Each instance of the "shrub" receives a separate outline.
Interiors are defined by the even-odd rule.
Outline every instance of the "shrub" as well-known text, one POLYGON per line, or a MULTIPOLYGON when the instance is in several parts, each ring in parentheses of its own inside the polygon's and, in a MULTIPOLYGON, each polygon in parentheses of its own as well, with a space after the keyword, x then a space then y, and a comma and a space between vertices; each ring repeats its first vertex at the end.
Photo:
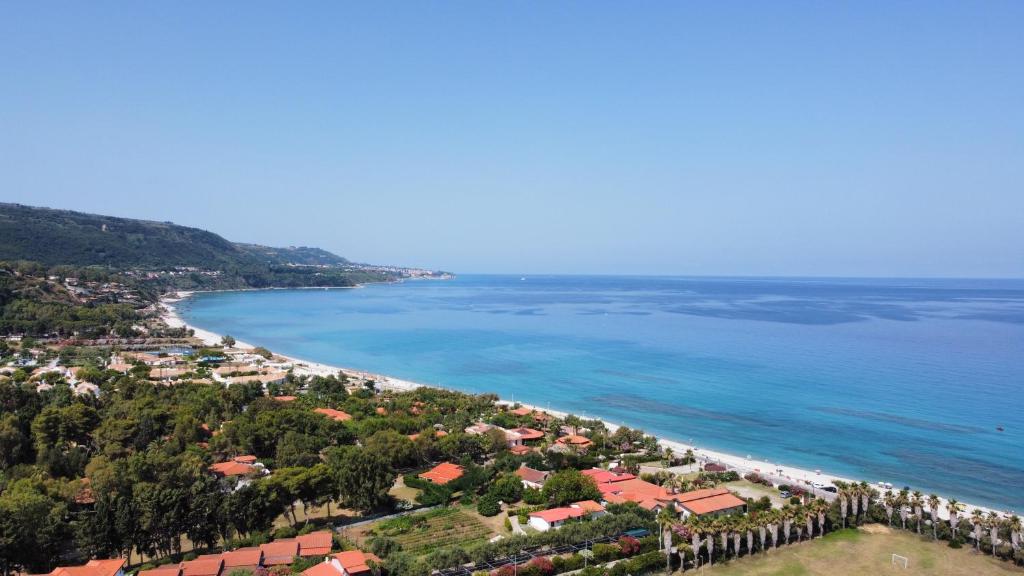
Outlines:
POLYGON ((511 520, 506 516, 505 520, 504 521, 504 526, 505 530, 510 532, 513 530, 511 520))
POLYGON ((537 489, 529 488, 524 491, 522 495, 522 499, 526 504, 535 505, 543 504, 545 501, 542 491, 537 489))
POLYGON ((615 559, 619 556, 620 550, 619 546, 616 544, 611 544, 599 543, 593 545, 593 552, 595 560, 602 562, 607 562, 615 559))
POLYGON ((500 513, 501 509, 497 498, 491 494, 487 494, 479 499, 477 506, 477 511, 483 516, 488 517, 492 517, 500 513))
POLYGON ((555 573, 555 568, 551 559, 547 557, 538 557, 531 560, 528 564, 528 566, 536 570, 539 576, 550 576, 555 573))
POLYGON ((620 553, 624 557, 632 556, 636 554, 640 551, 641 545, 639 540, 633 537, 627 536, 622 536, 618 541, 618 545, 620 549, 620 553))
POLYGON ((584 558, 578 554, 573 554, 568 556, 557 556, 552 559, 552 562, 556 572, 560 573, 578 570, 584 566, 585 562, 584 558))

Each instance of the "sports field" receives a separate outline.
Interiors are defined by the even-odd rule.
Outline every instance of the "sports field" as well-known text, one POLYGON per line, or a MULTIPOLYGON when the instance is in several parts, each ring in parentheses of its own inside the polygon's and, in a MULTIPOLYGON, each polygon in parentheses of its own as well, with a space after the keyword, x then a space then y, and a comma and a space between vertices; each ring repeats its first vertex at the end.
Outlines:
POLYGON ((847 530, 834 533, 813 542, 790 546, 767 554, 741 558, 703 571, 710 576, 861 576, 892 575, 915 576, 932 575, 955 576, 1023 575, 1024 569, 1014 567, 1011 563, 976 553, 969 548, 953 549, 943 542, 936 543, 902 531, 891 531, 885 526, 872 525, 860 530, 847 530), (894 553, 908 558, 908 567, 894 566, 891 559, 894 553))

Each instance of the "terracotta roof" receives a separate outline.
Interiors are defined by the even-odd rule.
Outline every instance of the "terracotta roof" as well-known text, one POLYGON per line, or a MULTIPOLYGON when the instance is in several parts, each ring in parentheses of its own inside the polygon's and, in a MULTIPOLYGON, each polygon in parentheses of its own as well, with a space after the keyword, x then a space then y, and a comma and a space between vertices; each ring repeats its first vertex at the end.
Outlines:
POLYGON ((169 565, 167 566, 163 566, 152 569, 140 571, 136 576, 180 576, 181 572, 180 566, 174 565, 169 565))
POLYGON ((524 455, 534 450, 530 447, 525 445, 516 445, 509 449, 512 454, 519 455, 524 455))
POLYGON ((526 407, 522 407, 509 411, 513 414, 517 416, 525 416, 530 414, 534 411, 530 408, 526 407))
POLYGON ((731 493, 727 493, 683 502, 680 505, 696 515, 700 515, 727 510, 743 506, 747 503, 731 493))
POLYGON ((182 576, 218 576, 223 568, 223 560, 219 554, 217 555, 210 555, 181 563, 182 572, 182 576))
POLYGON ((281 402, 291 402, 297 399, 297 398, 298 397, 294 396, 284 395, 286 396, 277 396, 271 397, 275 400, 281 402))
POLYGON ((314 412, 324 415, 336 421, 346 421, 351 420, 352 416, 342 411, 329 408, 315 408, 314 412))
POLYGON ((257 547, 247 547, 225 552, 221 555, 224 561, 225 569, 242 566, 258 566, 261 562, 263 557, 263 553, 261 549, 257 547))
POLYGON ((350 575, 357 574, 370 571, 367 561, 373 561, 380 564, 380 559, 371 553, 366 553, 356 550, 337 553, 333 556, 350 575))
POLYGON ((432 469, 426 472, 419 474, 419 477, 427 480, 435 484, 445 484, 459 478, 463 475, 464 471, 461 466, 454 464, 445 462, 437 465, 432 469))
POLYGON ((519 427, 510 431, 519 435, 522 440, 533 440, 540 439, 544 437, 544 433, 540 431, 533 429, 525 427, 519 427))
POLYGON ((590 439, 583 436, 575 435, 567 435, 569 436, 564 436, 557 439, 557 442, 563 444, 569 444, 577 446, 588 446, 592 444, 592 441, 590 439))
POLYGON ((296 539, 299 544, 299 548, 300 556, 306 557, 309 556, 320 556, 329 554, 331 550, 333 542, 332 533, 325 530, 297 536, 296 539))
POLYGON ((55 568, 50 574, 53 576, 113 576, 125 565, 126 559, 113 559, 89 560, 85 565, 55 568))
POLYGON ((231 460, 231 461, 216 463, 210 466, 209 469, 216 474, 223 477, 241 476, 249 473, 254 470, 254 466, 247 463, 231 460))
POLYGON ((549 474, 549 472, 542 471, 533 469, 524 465, 516 470, 515 474, 523 480, 538 484, 543 484, 546 480, 549 474))
POLYGON ((578 518, 586 515, 587 512, 579 508, 564 507, 560 508, 556 508, 530 513, 529 517, 538 517, 550 523, 562 521, 572 518, 578 518))
POLYGON ((79 488, 74 497, 74 502, 78 504, 92 504, 96 502, 95 495, 91 487, 91 483, 90 479, 86 477, 81 480, 79 488))
POLYGON ((307 569, 301 573, 304 576, 341 576, 341 573, 329 562, 321 562, 307 569))
POLYGON ((285 540, 277 540, 269 543, 261 544, 260 549, 264 554, 263 564, 266 566, 285 564, 291 564, 295 557, 299 555, 299 543, 294 539, 289 539, 285 540))
MULTIPOLYGON (((447 432, 440 430, 436 430, 434 434, 435 438, 439 438, 442 437, 447 436, 447 432)), ((415 441, 420 436, 419 432, 414 434, 408 435, 408 439, 415 441)))
POLYGON ((714 488, 710 488, 695 490, 674 495, 674 499, 680 502, 684 502, 706 498, 719 495, 728 494, 729 490, 724 487, 718 487, 714 488))
POLYGON ((610 471, 598 468, 591 468, 593 469, 583 470, 582 474, 593 478, 595 482, 599 484, 604 483, 618 482, 637 478, 633 474, 625 473, 618 474, 610 471))
POLYGON ((233 461, 243 463, 253 464, 257 461, 257 457, 254 455, 240 455, 232 458, 233 461))
POLYGON ((597 502, 592 500, 586 500, 572 503, 570 507, 575 507, 585 511, 585 512, 590 513, 604 512, 605 508, 597 502))

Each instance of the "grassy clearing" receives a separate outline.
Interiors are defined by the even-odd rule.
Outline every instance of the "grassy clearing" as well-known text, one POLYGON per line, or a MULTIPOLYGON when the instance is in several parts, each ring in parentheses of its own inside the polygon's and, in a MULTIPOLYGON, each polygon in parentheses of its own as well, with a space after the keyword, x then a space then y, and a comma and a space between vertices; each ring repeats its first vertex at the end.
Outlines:
POLYGON ((1006 562, 973 552, 967 548, 951 549, 943 542, 938 543, 902 531, 890 531, 885 527, 872 527, 872 531, 852 530, 839 531, 808 543, 790 546, 767 554, 744 558, 715 566, 705 572, 712 576, 871 576, 889 574, 908 576, 938 575, 953 576, 1022 575, 1024 571, 1006 562), (907 557, 910 561, 907 569, 892 565, 890 556, 894 553, 907 557))

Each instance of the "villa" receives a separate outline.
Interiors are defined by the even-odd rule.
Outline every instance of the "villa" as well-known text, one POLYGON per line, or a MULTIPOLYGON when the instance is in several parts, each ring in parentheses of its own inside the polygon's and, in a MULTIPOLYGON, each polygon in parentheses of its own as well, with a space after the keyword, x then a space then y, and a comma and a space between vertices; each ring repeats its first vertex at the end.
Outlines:
POLYGON ((369 563, 373 562, 378 564, 382 561, 376 556, 370 553, 366 553, 356 550, 351 550, 335 554, 323 562, 312 567, 302 572, 303 576, 361 576, 370 574, 372 570, 369 563))
POLYGON ((517 469, 515 473, 521 480, 524 488, 541 489, 549 476, 550 472, 532 469, 524 464, 517 469))
POLYGON ((535 512, 529 514, 529 525, 535 529, 541 532, 559 528, 570 520, 586 517, 594 517, 606 514, 605 508, 596 502, 589 500, 574 503, 567 507, 556 508, 535 512))
POLYGON ((461 466, 454 464, 445 462, 438 465, 426 472, 419 474, 419 477, 424 479, 434 484, 443 485, 462 477, 464 470, 461 466))
POLYGON ((118 558, 119 559, 104 559, 90 560, 86 564, 78 566, 62 567, 58 567, 51 571, 47 576, 124 576, 123 567, 127 560, 118 558))

